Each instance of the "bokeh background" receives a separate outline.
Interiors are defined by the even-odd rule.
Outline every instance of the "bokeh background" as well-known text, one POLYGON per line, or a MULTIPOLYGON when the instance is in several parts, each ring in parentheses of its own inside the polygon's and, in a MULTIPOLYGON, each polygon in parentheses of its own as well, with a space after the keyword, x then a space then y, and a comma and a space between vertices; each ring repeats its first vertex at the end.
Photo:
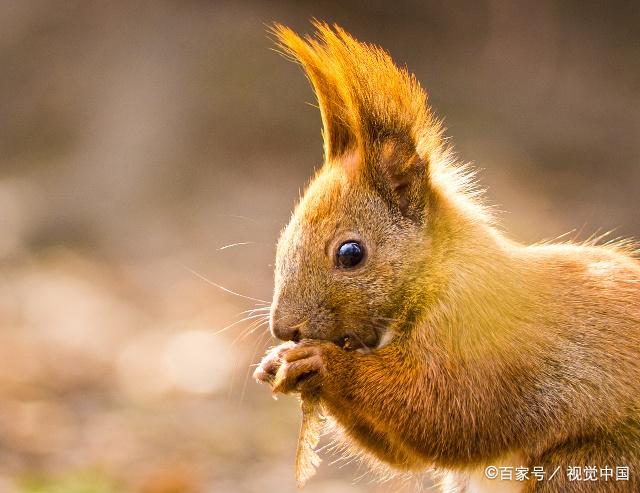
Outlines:
MULTIPOLYGON (((276 20, 308 33, 310 17, 340 23, 358 38, 384 45, 400 65, 408 65, 429 91, 431 104, 444 119, 462 160, 475 162, 492 202, 499 206, 502 223, 514 238, 529 242, 564 234, 583 239, 598 231, 616 230, 612 236, 640 236, 640 3, 573 1, 421 1, 315 2, 3 0, 0 4, 0 493, 168 493, 294 491, 293 460, 299 419, 297 402, 291 398, 276 400, 249 378, 250 367, 273 342, 264 326, 249 334, 251 319, 219 332, 256 304, 217 288, 215 283, 252 298, 270 299, 273 246, 299 192, 321 159, 320 120, 311 91, 300 69, 272 51, 265 27, 276 20)), ((418 485, 397 479, 380 486, 358 465, 335 463, 328 452, 318 474, 307 487, 309 492, 413 491, 418 485)))

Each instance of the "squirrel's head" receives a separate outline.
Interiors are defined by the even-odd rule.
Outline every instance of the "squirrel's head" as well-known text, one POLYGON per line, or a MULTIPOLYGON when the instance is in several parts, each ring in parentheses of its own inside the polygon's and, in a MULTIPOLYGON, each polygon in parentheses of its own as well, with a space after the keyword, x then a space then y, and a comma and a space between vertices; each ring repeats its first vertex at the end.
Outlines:
POLYGON ((395 66, 388 55, 379 48, 358 42, 340 28, 317 23, 317 38, 301 38, 289 29, 278 25, 273 30, 282 49, 301 64, 314 88, 322 115, 325 161, 306 191, 278 242, 275 271, 275 287, 270 323, 272 333, 280 339, 293 340, 308 338, 346 342, 356 347, 377 347, 388 341, 387 326, 411 316, 410 307, 416 306, 414 283, 423 277, 431 246, 429 222, 435 199, 431 191, 431 162, 444 156, 440 127, 428 108, 425 93, 413 76, 395 66))

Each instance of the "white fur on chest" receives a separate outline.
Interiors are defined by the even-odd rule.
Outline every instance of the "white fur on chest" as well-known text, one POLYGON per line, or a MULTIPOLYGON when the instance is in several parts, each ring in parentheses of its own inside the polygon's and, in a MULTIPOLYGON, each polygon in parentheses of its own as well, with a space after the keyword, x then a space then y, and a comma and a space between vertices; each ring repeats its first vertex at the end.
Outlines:
MULTIPOLYGON (((485 474, 485 465, 474 469, 459 471, 447 471, 443 476, 440 486, 442 493, 521 493, 524 489, 524 482, 513 480, 488 479, 485 474)), ((523 465, 520 454, 514 454, 490 465, 498 467, 505 466, 514 468, 523 465)))

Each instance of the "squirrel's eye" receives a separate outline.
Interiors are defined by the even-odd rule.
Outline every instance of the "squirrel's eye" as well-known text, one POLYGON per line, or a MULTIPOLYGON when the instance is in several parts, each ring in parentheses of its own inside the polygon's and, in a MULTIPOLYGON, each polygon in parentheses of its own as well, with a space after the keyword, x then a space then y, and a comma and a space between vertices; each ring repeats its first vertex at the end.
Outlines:
POLYGON ((339 267, 348 268, 354 267, 360 263, 364 257, 364 247, 359 243, 355 241, 348 241, 343 243, 338 247, 336 255, 336 262, 339 267))

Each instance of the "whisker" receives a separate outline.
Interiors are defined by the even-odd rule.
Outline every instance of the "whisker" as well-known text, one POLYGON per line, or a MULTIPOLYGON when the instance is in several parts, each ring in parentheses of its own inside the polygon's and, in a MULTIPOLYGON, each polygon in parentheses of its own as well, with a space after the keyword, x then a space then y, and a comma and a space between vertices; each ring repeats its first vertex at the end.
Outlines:
POLYGON ((249 313, 261 311, 268 311, 270 310, 270 306, 268 307, 262 307, 246 310, 239 312, 239 315, 249 313))
POLYGON ((244 338, 255 326, 259 327, 268 323, 268 319, 264 319, 262 320, 258 319, 251 322, 231 343, 231 347, 244 338))
POLYGON ((260 222, 256 219, 246 216, 235 214, 216 214, 216 216, 220 217, 224 217, 242 219, 251 221, 256 223, 260 222))
POLYGON ((231 343, 232 346, 242 338, 243 336, 257 325, 261 325, 264 324, 269 323, 269 315, 255 315, 253 320, 244 328, 240 332, 231 343))
POLYGON ((246 321, 258 318, 263 318, 268 316, 265 314, 257 314, 255 315, 251 315, 247 316, 228 325, 214 332, 214 335, 217 335, 237 325, 246 321))
MULTIPOLYGON (((248 381, 252 372, 250 365, 247 369, 240 396, 239 403, 237 404, 241 405, 244 399, 246 392, 248 381)), ((261 341, 265 338, 264 334, 257 339, 252 356, 251 355, 250 361, 254 361, 257 355, 261 341)))
POLYGON ((266 320, 257 325, 240 337, 240 341, 244 340, 247 337, 255 332, 260 328, 268 324, 268 320, 266 320))
MULTIPOLYGON (((229 385, 227 395, 227 401, 231 403, 232 399, 234 385, 235 380, 236 382, 237 370, 240 359, 241 358, 233 358, 231 378, 229 380, 229 385)), ((229 345, 229 350, 233 349, 233 347, 238 337, 229 345)), ((235 323, 243 322, 241 320, 235 323)), ((256 323, 255 319, 252 323, 256 323)))
POLYGON ((240 215, 236 214, 216 214, 216 216, 221 217, 233 218, 247 220, 255 223, 259 225, 264 225, 264 223, 275 224, 279 224, 278 220, 268 218, 258 219, 247 216, 240 215))
POLYGON ((226 250, 226 249, 238 246, 242 246, 246 245, 257 244, 256 242, 248 241, 246 242, 239 242, 226 245, 219 248, 218 247, 218 251, 226 250))
POLYGON ((185 266, 184 267, 185 269, 206 282, 228 293, 239 297, 258 302, 264 304, 270 304, 267 301, 260 299, 255 298, 237 293, 214 282, 208 279, 202 275, 185 266))

